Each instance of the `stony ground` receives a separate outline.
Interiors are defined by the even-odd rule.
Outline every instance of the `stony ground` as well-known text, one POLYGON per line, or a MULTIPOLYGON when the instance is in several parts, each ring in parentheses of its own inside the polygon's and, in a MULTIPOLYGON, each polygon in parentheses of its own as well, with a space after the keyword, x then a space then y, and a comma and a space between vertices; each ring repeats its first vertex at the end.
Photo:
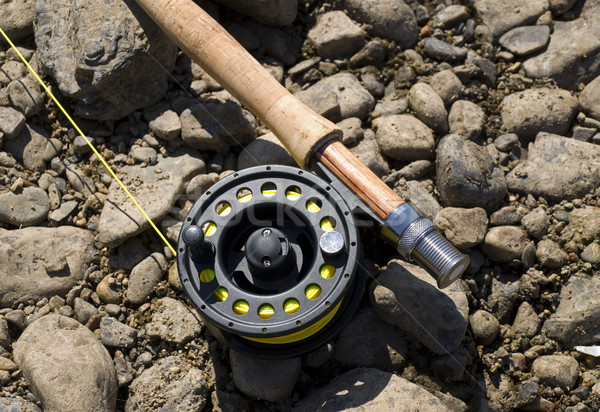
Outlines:
MULTIPOLYGON (((246 1, 221 0, 217 3, 200 1, 289 91, 344 129, 344 143, 391 187, 436 221, 451 242, 471 256, 471 264, 462 280, 440 292, 423 270, 400 260, 384 242, 365 232, 364 249, 371 278, 360 309, 335 341, 301 358, 268 362, 227 350, 208 334, 181 289, 173 256, 130 204, 83 140, 43 93, 14 52, 0 42, 0 411, 80 411, 319 410, 588 411, 599 409, 600 274, 600 0, 432 0, 246 1)), ((259 164, 292 164, 291 157, 260 122, 165 38, 132 2, 16 0, 1 3, 2 27, 16 41, 25 57, 39 70, 100 151, 172 242, 176 241, 181 221, 195 200, 215 182, 236 170, 259 164)))

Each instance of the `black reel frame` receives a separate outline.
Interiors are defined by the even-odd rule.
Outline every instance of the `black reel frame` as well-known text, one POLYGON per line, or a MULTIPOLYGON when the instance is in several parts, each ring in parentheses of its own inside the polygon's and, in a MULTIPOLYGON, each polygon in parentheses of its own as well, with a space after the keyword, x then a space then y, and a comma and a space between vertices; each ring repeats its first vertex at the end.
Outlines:
POLYGON ((361 301, 366 278, 355 215, 373 219, 359 200, 336 179, 323 172, 329 182, 310 172, 293 167, 274 165, 248 168, 228 176, 214 185, 197 200, 183 223, 178 243, 178 268, 183 287, 211 332, 221 342, 237 350, 262 358, 290 358, 311 351, 331 340, 347 323, 361 301))

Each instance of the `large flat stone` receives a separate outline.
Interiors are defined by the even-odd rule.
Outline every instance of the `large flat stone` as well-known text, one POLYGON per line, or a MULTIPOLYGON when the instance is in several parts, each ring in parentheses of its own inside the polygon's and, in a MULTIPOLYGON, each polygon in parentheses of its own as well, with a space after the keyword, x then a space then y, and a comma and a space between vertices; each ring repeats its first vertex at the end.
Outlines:
POLYGON ((0 307, 11 307, 16 302, 23 302, 31 299, 35 301, 45 297, 49 298, 55 295, 65 295, 74 286, 83 279, 85 271, 91 262, 94 252, 94 235, 90 231, 69 226, 62 226, 57 228, 44 228, 34 227, 22 229, 0 231, 0 307))
POLYGON ((531 0, 526 2, 519 0, 506 0, 502 1, 494 0, 476 0, 472 3, 481 19, 489 28, 492 35, 496 39, 511 29, 520 26, 535 23, 538 17, 549 9, 549 5, 547 0, 531 0))

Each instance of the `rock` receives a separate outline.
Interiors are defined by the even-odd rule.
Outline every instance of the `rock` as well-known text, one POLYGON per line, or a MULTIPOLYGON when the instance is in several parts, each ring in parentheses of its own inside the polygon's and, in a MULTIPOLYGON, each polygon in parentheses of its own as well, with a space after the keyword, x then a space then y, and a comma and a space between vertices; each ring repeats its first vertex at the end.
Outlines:
POLYGON ((2 28, 8 36, 14 42, 18 42, 22 40, 33 33, 33 23, 36 17, 35 3, 25 0, 14 0, 3 4, 3 21, 2 28))
POLYGON ((438 289, 433 278, 423 268, 398 260, 392 260, 385 271, 379 275, 377 283, 373 283, 370 289, 370 297, 376 312, 383 320, 396 326, 414 340, 419 341, 432 351, 438 354, 445 354, 458 349, 467 327, 468 307, 467 298, 460 282, 456 282, 442 291, 438 289))
POLYGON ((600 120, 600 91, 599 93, 600 85, 600 75, 593 80, 585 86, 579 97, 579 103, 582 110, 585 113, 589 116, 597 120, 600 120))
POLYGON ((546 213, 544 209, 540 207, 537 207, 522 218, 522 223, 526 230, 529 236, 533 237, 535 239, 540 239, 547 234, 550 226, 550 222, 546 213))
POLYGON ((132 304, 137 305, 146 302, 149 296, 152 292, 154 288, 162 279, 167 267, 167 263, 165 258, 161 253, 155 252, 134 267, 130 274, 127 292, 127 297, 132 304))
POLYGON ((137 330, 130 327, 118 321, 114 318, 108 317, 103 317, 100 322, 101 338, 102 344, 108 347, 125 348, 130 348, 134 347, 137 339, 137 330))
POLYGON ((20 162, 28 169, 35 172, 43 172, 45 169, 45 163, 43 157, 48 139, 47 133, 39 126, 31 124, 26 124, 22 131, 17 137, 10 139, 5 139, 4 146, 4 150, 12 154, 16 160, 20 162))
POLYGON ((13 398, 8 398, 0 397, 0 410, 4 410, 8 412, 42 412, 42 410, 32 403, 23 399, 13 398))
POLYGON ((536 197, 543 197, 552 202, 580 198, 600 187, 600 148, 596 145, 546 133, 540 133, 533 144, 529 144, 527 160, 514 168, 505 178, 509 189, 520 194, 530 194, 536 197))
POLYGON ((217 0, 217 2, 242 14, 250 17, 260 23, 273 26, 285 26, 289 25, 295 20, 298 6, 297 0, 252 0, 241 2, 234 0, 217 0))
POLYGON ((115 283, 114 279, 111 275, 107 275, 99 282, 96 288, 96 292, 99 298, 103 303, 110 304, 121 304, 121 297, 117 290, 113 288, 115 283))
POLYGON ((43 228, 35 227, 6 231, 0 231, 0 307, 10 307, 17 302, 24 302, 30 299, 37 301, 45 297, 49 298, 55 295, 63 296, 81 280, 95 253, 94 246, 94 237, 92 232, 70 226, 63 226, 56 228, 43 228))
POLYGON ((0 194, 0 221, 18 227, 30 226, 38 224, 45 220, 49 212, 49 200, 45 191, 36 187, 26 187, 15 192, 7 192, 0 194))
POLYGON ((295 96, 310 107, 334 122, 338 122, 344 119, 352 117, 356 117, 362 120, 366 119, 374 104, 374 98, 360 83, 351 73, 339 73, 321 80, 307 89, 294 93, 295 96), (333 99, 340 108, 323 113, 319 108, 323 109, 322 100, 333 99))
POLYGON ((439 143, 437 149, 437 161, 436 166, 437 186, 442 202, 448 206, 472 208, 470 207, 481 207, 488 211, 496 210, 506 193, 506 184, 502 170, 496 165, 485 149, 472 142, 463 140, 458 135, 447 135, 439 143))
POLYGON ((457 381, 462 379, 464 374, 469 356, 469 354, 466 349, 460 348, 458 350, 435 358, 431 363, 431 368, 434 375, 447 381, 457 381))
POLYGON ((217 390, 212 393, 211 398, 214 410, 217 412, 225 412, 248 411, 252 409, 249 403, 241 394, 228 392, 221 390, 217 390))
POLYGON ((58 156, 61 152, 63 147, 63 143, 59 140, 55 138, 50 138, 47 143, 42 158, 46 162, 50 162, 54 158, 58 156))
POLYGON ((490 345, 497 338, 500 328, 499 323, 494 315, 484 310, 478 310, 469 316, 469 324, 473 333, 476 342, 481 345, 490 345))
POLYGON ((561 15, 565 13, 571 9, 574 5, 576 2, 576 0, 551 0, 549 1, 550 11, 555 15, 561 15))
POLYGON ((479 16, 485 25, 489 28, 491 36, 496 39, 511 29, 517 27, 535 23, 538 18, 548 10, 548 0, 534 0, 524 3, 516 0, 512 0, 500 2, 493 0, 475 0, 473 4, 479 16))
POLYGON ((434 154, 435 142, 432 130, 419 120, 411 115, 405 114, 393 115, 378 118, 374 120, 373 124, 376 130, 376 139, 382 154, 401 161, 410 161, 433 158, 434 154))
POLYGON ((380 101, 378 101, 372 113, 376 113, 382 116, 385 116, 397 114, 401 114, 407 111, 408 107, 408 101, 406 98, 397 96, 396 94, 393 94, 384 96, 380 101))
POLYGON ((352 153, 375 174, 380 177, 388 174, 390 170, 388 164, 382 156, 378 145, 375 139, 375 135, 371 130, 367 130, 363 139, 358 145, 351 149, 352 153))
POLYGON ((428 85, 424 83, 417 83, 409 89, 408 98, 408 102, 414 111, 416 115, 420 120, 437 133, 443 135, 448 132, 447 112, 445 108, 444 103, 440 96, 436 94, 434 90, 428 85))
POLYGON ((331 11, 319 16, 316 24, 312 27, 308 33, 308 39, 314 43, 318 55, 324 58, 334 59, 348 57, 359 51, 365 43, 365 32, 356 24, 342 11, 331 11))
POLYGON ((277 164, 286 165, 295 165, 295 161, 287 150, 275 135, 271 132, 257 138, 248 144, 240 154, 237 160, 237 168, 240 170, 250 167, 262 165, 273 165, 277 164))
POLYGON ((38 113, 44 105, 44 96, 37 81, 30 77, 26 77, 19 80, 13 80, 8 86, 8 92, 11 103, 14 108, 16 108, 28 118, 38 113))
POLYGON ((281 360, 261 359, 252 357, 249 355, 232 350, 230 350, 230 358, 233 381, 239 390, 249 396, 271 402, 278 402, 290 396, 300 373, 301 369, 301 358, 293 358, 281 360))
POLYGON ((417 42, 419 30, 414 13, 410 7, 402 0, 342 0, 339 5, 341 9, 346 10, 352 19, 369 26, 367 30, 372 37, 379 37, 394 41, 403 49, 412 48, 417 42))
POLYGON ((501 115, 504 128, 509 132, 515 133, 522 138, 533 138, 540 132, 545 132, 562 135, 568 131, 571 123, 577 112, 578 100, 568 91, 560 89, 538 88, 540 89, 530 89, 512 94, 504 98, 501 107, 501 115))
POLYGON ((157 160, 157 151, 151 147, 143 147, 135 146, 130 150, 130 155, 135 162, 140 163, 144 163, 155 164, 157 160))
POLYGON ((4 319, 0 319, 0 347, 6 349, 4 350, 9 350, 12 341, 9 330, 7 321, 4 319))
POLYGON ((391 408, 401 411, 422 411, 437 412, 448 411, 447 407, 436 397, 425 389, 394 374, 370 368, 356 368, 336 377, 325 386, 312 392, 293 407, 292 412, 306 412, 318 410, 323 412, 344 411, 352 412, 365 411, 379 411, 391 408))
POLYGON ((448 106, 460 97, 462 87, 462 83, 455 73, 450 70, 442 70, 431 77, 429 83, 434 92, 440 96, 446 106, 448 106))
POLYGON ((518 56, 523 56, 531 54, 543 49, 548 43, 550 39, 550 27, 543 25, 538 25, 534 26, 525 26, 517 27, 509 31, 500 37, 499 42, 501 45, 512 53, 518 56))
MULTIPOLYGON (((186 193, 190 199, 190 200, 195 201, 207 190, 215 183, 219 180, 219 175, 215 173, 211 173, 207 174, 201 174, 197 175, 190 180, 186 187, 186 193)), ((238 168, 242 169, 241 168, 238 164, 238 168)), ((243 152, 239 155, 242 156, 243 152)))
POLYGON ((467 56, 467 49, 462 47, 455 46, 434 38, 426 38, 424 45, 424 51, 427 56, 433 59, 443 62, 449 62, 456 63, 464 61, 467 56))
POLYGON ((600 244, 594 242, 585 247, 581 254, 581 259, 585 261, 593 264, 600 263, 600 244))
POLYGON ((520 386, 514 405, 515 408, 520 408, 530 404, 535 400, 538 395, 539 386, 538 379, 533 379, 529 380, 520 386))
POLYGON ((111 268, 130 270, 134 267, 151 253, 139 238, 131 238, 126 241, 117 248, 109 258, 108 262, 111 268))
MULTIPOLYGON (((124 166, 121 169, 124 175, 121 179, 148 215, 155 223, 159 221, 168 213, 170 208, 184 190, 186 182, 191 176, 205 172, 205 165, 199 153, 189 149, 181 149, 172 153, 166 158, 159 158, 157 163, 154 167, 124 166), (143 182, 134 185, 132 181, 143 182), (155 195, 160 192, 160 196, 155 195)), ((107 200, 101 212, 98 229, 99 234, 98 241, 112 248, 128 238, 135 236, 148 228, 149 224, 137 208, 123 192, 118 185, 111 185, 107 200)))
MULTIPOLYGON (((509 323, 513 316, 519 296, 519 292, 521 285, 520 281, 503 283, 493 278, 492 281, 491 293, 489 294, 487 302, 493 313, 500 323, 509 323)), ((545 279, 542 273, 541 276, 545 279)))
POLYGON ((380 75, 372 72, 370 68, 363 68, 360 75, 362 84, 369 93, 376 98, 379 99, 383 97, 385 92, 385 88, 384 84, 380 80, 380 75))
POLYGON ((115 369, 117 373, 117 377, 119 388, 129 383, 133 380, 133 375, 134 371, 131 363, 126 360, 124 354, 118 349, 115 353, 114 359, 115 369))
POLYGON ((58 209, 54 210, 48 214, 48 221, 53 224, 57 225, 64 220, 71 216, 78 206, 78 202, 74 200, 73 201, 63 202, 58 209))
MULTIPOLYGON (((66 176, 73 189, 82 194, 87 198, 93 194, 94 194, 96 190, 94 182, 89 176, 85 175, 83 171, 75 164, 70 164, 66 169, 66 176)), ((115 189, 118 185, 114 185, 115 189)))
POLYGON ((529 338, 533 338, 538 332, 540 325, 540 320, 532 305, 527 302, 522 302, 517 311, 517 313, 514 321, 512 327, 513 332, 518 335, 523 335, 529 338))
POLYGON ((476 104, 466 100, 458 100, 453 104, 449 114, 448 120, 450 133, 456 134, 467 140, 475 140, 480 137, 485 127, 485 123, 486 119, 484 111, 476 104))
POLYGON ((168 87, 167 80, 175 62, 177 48, 134 1, 108 1, 100 3, 90 0, 75 3, 65 0, 57 1, 43 0, 36 4, 37 14, 35 33, 40 68, 55 79, 61 92, 76 101, 74 108, 79 116, 103 120, 114 120, 122 118, 135 110, 153 103, 163 97, 168 87))
POLYGON ((178 114, 171 110, 167 110, 157 117, 149 122, 149 130, 157 137, 166 140, 172 140, 177 139, 181 134, 182 126, 178 114))
POLYGON ((150 368, 145 370, 130 384, 129 393, 125 407, 125 412, 143 411, 172 412, 201 411, 205 406, 210 388, 210 384, 205 379, 203 371, 194 366, 184 358, 177 356, 170 356, 159 360, 150 368))
POLYGON ((343 134, 342 141, 343 145, 349 145, 355 143, 363 138, 364 134, 364 130, 362 128, 362 122, 357 118, 349 118, 341 121, 336 124, 337 127, 341 129, 343 134))
POLYGON ((434 17, 434 27, 439 27, 443 29, 453 27, 467 20, 470 16, 468 9, 464 6, 460 5, 450 5, 440 10, 434 17))
POLYGON ((422 182, 416 181, 408 181, 406 182, 400 182, 400 184, 395 187, 395 191, 404 199, 409 199, 412 204, 426 217, 433 219, 439 212, 442 208, 439 204, 434 196, 428 191, 428 184, 426 181, 422 182))
POLYGON ((251 141, 256 136, 256 120, 253 115, 234 100, 217 98, 213 97, 200 103, 195 104, 183 111, 180 116, 181 128, 181 136, 188 146, 203 151, 208 150, 225 153, 231 145, 242 145, 251 141))
POLYGON ((566 252, 561 249, 560 245, 553 241, 548 239, 544 239, 539 242, 537 246, 536 255, 538 260, 542 266, 551 269, 557 269, 568 263, 568 256, 566 252))
POLYGON ((528 77, 536 79, 543 78, 551 78, 562 88, 574 90, 580 82, 586 83, 590 81, 600 73, 599 67, 600 63, 600 37, 594 29, 598 23, 591 21, 595 18, 592 14, 589 19, 587 16, 571 21, 555 21, 553 32, 546 50, 528 59, 523 63, 523 67, 528 77))
POLYGON ((499 136, 494 140, 494 145, 499 151, 507 153, 511 151, 514 148, 518 146, 519 142, 519 136, 514 133, 507 133, 499 136))
POLYGON ((600 235, 600 208, 593 206, 584 206, 584 207, 572 210, 568 215, 569 223, 563 234, 566 239, 569 239, 575 237, 580 238, 582 242, 587 243, 591 242, 600 235))
POLYGON ((537 358, 533 363, 531 367, 532 374, 538 378, 540 383, 548 385, 552 387, 559 386, 564 390, 569 390, 574 386, 579 375, 579 365, 576 359, 569 356, 561 355, 549 355, 537 358))
POLYGON ((14 345, 14 357, 31 390, 42 403, 45 411, 79 411, 83 410, 106 411, 114 411, 117 397, 117 380, 112 360, 108 352, 99 342, 91 331, 73 319, 51 313, 30 324, 14 345))
POLYGON ((185 305, 177 300, 166 297, 157 301, 156 306, 156 310, 152 317, 152 321, 146 325, 146 333, 149 338, 154 339, 161 339, 171 343, 184 344, 197 337, 202 332, 202 324, 196 312, 191 310, 185 305))
POLYGON ((600 280, 595 277, 576 275, 571 276, 567 284, 562 287, 558 301, 559 305, 554 313, 543 323, 542 333, 548 337, 557 341, 564 347, 572 347, 578 345, 596 345, 600 337, 600 311, 598 310, 600 302, 600 280))
POLYGON ((434 165, 431 161, 427 160, 418 160, 411 163, 397 171, 391 173, 383 179, 387 184, 392 184, 400 179, 404 179, 408 181, 413 180, 418 180, 423 178, 431 174, 434 170, 434 165))
POLYGON ((345 365, 352 366, 372 367, 391 372, 401 370, 406 358, 408 349, 406 339, 398 329, 380 320, 372 308, 365 308, 356 314, 345 328, 340 332, 335 345, 335 357, 337 361, 345 365))
POLYGON ((274 27, 270 27, 255 23, 251 22, 244 25, 259 38, 262 45, 265 49, 264 54, 273 58, 280 62, 286 66, 294 65, 299 57, 303 39, 292 31, 284 31, 274 27))
POLYGON ((25 125, 25 117, 23 114, 11 107, 6 107, 0 106, 0 130, 4 135, 4 140, 12 139, 16 137, 20 134, 23 129, 25 125))
POLYGON ((386 55, 385 49, 383 45, 380 41, 375 39, 370 41, 364 45, 364 47, 351 57, 349 61, 351 67, 359 67, 370 66, 381 67, 383 66, 386 55))
POLYGON ((522 228, 515 226, 497 226, 490 229, 486 235, 484 242, 480 248, 488 258, 494 261, 502 263, 508 263, 515 259, 519 259, 527 242, 527 234, 522 228))
POLYGON ((74 301, 74 305, 75 319, 81 323, 82 325, 86 325, 90 318, 98 313, 97 308, 92 304, 78 297, 74 301))
POLYGON ((475 208, 469 209, 448 207, 441 210, 435 217, 434 222, 439 228, 443 230, 445 237, 457 247, 462 250, 466 250, 479 244, 484 240, 487 231, 488 219, 485 210, 481 208, 475 208))
POLYGON ((510 225, 520 225, 524 212, 524 208, 520 207, 519 208, 512 206, 504 206, 498 210, 493 213, 490 217, 490 224, 495 226, 510 225))

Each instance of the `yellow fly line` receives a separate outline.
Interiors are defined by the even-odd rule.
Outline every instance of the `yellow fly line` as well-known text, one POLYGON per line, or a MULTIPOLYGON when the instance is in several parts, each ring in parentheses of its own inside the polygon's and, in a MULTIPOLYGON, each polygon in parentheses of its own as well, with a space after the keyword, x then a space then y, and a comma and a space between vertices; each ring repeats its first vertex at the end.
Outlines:
POLYGON ((54 102, 61 111, 80 135, 86 142, 111 175, 117 182, 127 195, 132 201, 169 249, 176 257, 176 251, 171 245, 144 210, 111 168, 105 160, 93 145, 61 104, 39 76, 26 60, 4 31, 0 27, 0 33, 2 36, 16 53, 21 60, 43 88, 47 94, 54 102))

